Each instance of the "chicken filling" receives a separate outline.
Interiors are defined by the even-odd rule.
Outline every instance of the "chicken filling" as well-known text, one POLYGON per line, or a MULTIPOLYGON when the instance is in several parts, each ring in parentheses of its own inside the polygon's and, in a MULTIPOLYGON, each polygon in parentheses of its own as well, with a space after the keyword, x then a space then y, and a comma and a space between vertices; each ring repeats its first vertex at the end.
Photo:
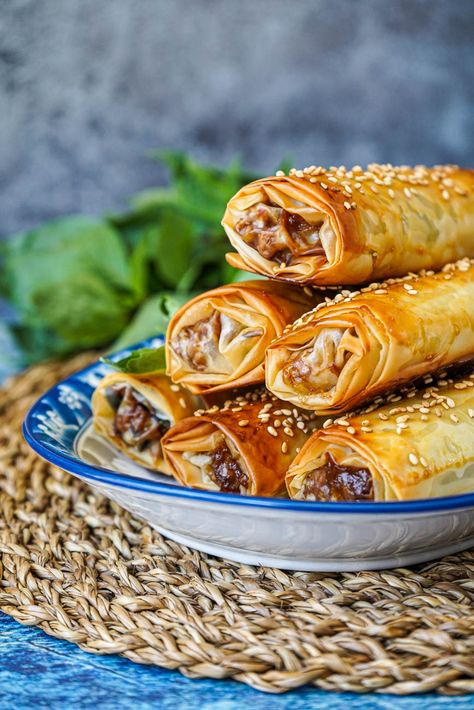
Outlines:
POLYGON ((247 211, 244 216, 235 223, 235 230, 242 238, 248 244, 262 256, 267 259, 275 261, 281 265, 289 265, 295 257, 318 255, 324 255, 325 251, 322 247, 319 234, 322 223, 310 224, 296 213, 289 212, 271 203, 258 203, 247 211))
POLYGON ((109 403, 115 412, 114 423, 114 432, 127 446, 132 447, 141 452, 147 451, 153 459, 161 458, 161 438, 170 427, 171 422, 159 412, 139 393, 129 385, 119 385, 109 388, 106 394, 109 403))
POLYGON ((373 480, 370 471, 365 468, 338 464, 328 453, 326 461, 322 466, 314 470, 306 476, 303 492, 303 499, 331 502, 346 501, 372 501, 374 497, 373 480))
POLYGON ((342 370, 350 357, 351 352, 340 345, 344 330, 336 328, 321 330, 312 344, 297 350, 291 354, 282 369, 282 375, 284 383, 301 393, 314 392, 327 392, 335 387, 342 370))
POLYGON ((246 327, 227 315, 216 310, 209 316, 181 329, 173 338, 171 344, 174 351, 187 365, 190 369, 200 372, 226 372, 230 367, 225 355, 229 345, 238 343, 242 357, 252 348, 255 339, 261 337, 263 330, 259 327, 252 328, 246 327))

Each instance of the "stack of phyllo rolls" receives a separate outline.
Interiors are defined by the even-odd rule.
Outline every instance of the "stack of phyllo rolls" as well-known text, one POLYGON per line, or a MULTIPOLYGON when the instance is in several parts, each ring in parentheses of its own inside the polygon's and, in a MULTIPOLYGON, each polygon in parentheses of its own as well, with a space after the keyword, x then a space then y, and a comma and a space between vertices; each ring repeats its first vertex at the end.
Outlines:
POLYGON ((337 501, 383 501, 445 496, 474 491, 474 172, 450 165, 431 168, 371 164, 368 169, 311 167, 259 180, 244 187, 229 202, 222 223, 236 252, 226 255, 230 264, 261 278, 223 286, 197 296, 174 313, 166 334, 166 369, 107 375, 95 393, 93 407, 97 429, 136 460, 175 477, 182 485, 244 495, 285 496, 300 500, 337 501))

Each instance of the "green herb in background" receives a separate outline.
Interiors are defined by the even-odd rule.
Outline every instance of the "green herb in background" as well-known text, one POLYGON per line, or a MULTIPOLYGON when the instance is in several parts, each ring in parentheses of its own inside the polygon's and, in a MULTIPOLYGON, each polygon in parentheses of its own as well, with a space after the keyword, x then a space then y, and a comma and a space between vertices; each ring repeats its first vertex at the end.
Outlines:
POLYGON ((242 186, 258 177, 243 170, 237 160, 226 169, 199 165, 183 153, 164 151, 151 155, 168 166, 170 173, 170 186, 146 190, 133 196, 126 212, 97 218, 74 216, 55 220, 11 238, 0 244, 0 293, 12 307, 15 316, 9 327, 18 348, 20 366, 50 357, 69 355, 81 350, 103 347, 120 348, 165 331, 170 317, 177 308, 198 292, 232 281, 255 277, 231 268, 223 258, 229 246, 221 221, 227 202, 242 186))
POLYGON ((129 210, 122 214, 94 218, 75 216, 53 220, 38 228, 15 236, 0 245, 0 292, 16 313, 10 328, 18 347, 22 366, 51 356, 64 356, 85 349, 113 345, 122 347, 165 330, 170 315, 195 293, 241 278, 242 274, 228 266, 223 256, 230 247, 220 223, 227 202, 238 189, 258 176, 244 172, 236 160, 226 170, 199 165, 181 153, 165 152, 154 155, 169 166, 171 179, 169 188, 149 189, 132 197, 129 210))

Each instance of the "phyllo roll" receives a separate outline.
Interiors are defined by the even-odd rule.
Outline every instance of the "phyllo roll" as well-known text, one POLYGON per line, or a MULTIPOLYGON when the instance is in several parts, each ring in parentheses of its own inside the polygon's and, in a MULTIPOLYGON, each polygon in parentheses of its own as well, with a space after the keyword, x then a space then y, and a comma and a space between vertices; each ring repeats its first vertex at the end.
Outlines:
POLYGON ((93 420, 96 430, 132 459, 145 466, 165 472, 161 444, 161 440, 166 431, 178 421, 191 415, 201 404, 200 400, 178 385, 172 383, 165 373, 141 375, 133 375, 117 372, 106 376, 95 390, 92 400, 93 420))
POLYGON ((196 411, 195 416, 182 420, 166 433, 162 441, 164 455, 169 470, 181 484, 191 487, 209 490, 263 496, 281 495, 285 490, 285 474, 291 462, 307 438, 319 422, 312 413, 304 413, 294 408, 288 408, 264 390, 246 395, 226 404, 223 408, 214 407, 206 411, 196 411))
POLYGON ((447 263, 467 256, 474 257, 474 171, 460 169, 456 166, 414 167, 370 164, 366 171, 357 165, 349 171, 343 166, 326 169, 314 166, 258 180, 242 188, 229 202, 222 223, 233 246, 238 252, 227 255, 229 263, 238 268, 264 275, 299 283, 328 284, 356 284, 376 279, 397 276, 423 269, 438 269, 447 263))
POLYGON ((422 390, 406 390, 403 397, 392 394, 380 408, 370 407, 365 411, 323 423, 323 427, 312 435, 290 466, 286 480, 290 498, 305 500, 334 501, 387 501, 450 496, 474 491, 474 374, 454 380, 441 379, 422 390))
POLYGON ((303 289, 267 280, 256 280, 247 282, 230 284, 201 294, 187 303, 173 316, 167 331, 167 370, 173 381, 181 383, 195 393, 209 392, 255 384, 264 380, 263 363, 266 349, 272 340, 281 335, 285 326, 322 301, 322 294, 310 288, 303 289))
POLYGON ((465 259, 445 267, 438 273, 429 272, 375 284, 354 292, 345 291, 330 302, 319 306, 288 328, 286 333, 268 348, 266 356, 266 386, 279 398, 320 413, 339 412, 354 408, 367 399, 430 372, 474 357, 474 261, 465 259))

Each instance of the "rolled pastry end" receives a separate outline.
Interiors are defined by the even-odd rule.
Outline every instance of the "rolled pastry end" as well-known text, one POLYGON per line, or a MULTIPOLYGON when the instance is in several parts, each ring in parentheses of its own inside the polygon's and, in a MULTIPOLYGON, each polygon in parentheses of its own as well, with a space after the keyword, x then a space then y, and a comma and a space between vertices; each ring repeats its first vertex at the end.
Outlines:
POLYGON ((174 316, 170 323, 167 334, 167 363, 168 373, 174 382, 181 383, 195 393, 204 393, 245 386, 262 382, 264 378, 263 363, 267 346, 281 334, 285 326, 321 301, 322 295, 266 280, 227 285, 198 296, 183 306, 174 316))
POLYGON ((361 465, 357 466, 339 463, 328 453, 324 460, 317 465, 304 472, 299 481, 300 485, 294 497, 301 500, 324 501, 338 502, 343 501, 374 501, 374 493, 373 478, 369 469, 361 465))
POLYGON ((324 217, 320 215, 311 223, 295 212, 291 212, 267 198, 243 211, 235 221, 234 230, 245 243, 264 258, 280 265, 289 265, 296 257, 317 255, 326 258, 326 254, 321 242, 320 232, 324 222, 324 217))
POLYGON ((245 462, 231 440, 223 435, 217 426, 209 422, 201 422, 193 430, 193 441, 178 436, 166 443, 166 454, 171 468, 175 476, 182 484, 196 488, 248 495, 250 486, 250 476, 245 462))
POLYGON ((134 460, 151 468, 163 470, 163 460, 161 439, 171 426, 180 419, 189 416, 199 406, 200 400, 176 385, 171 384, 170 380, 163 374, 148 376, 129 375, 120 373, 112 373, 104 378, 95 391, 92 399, 93 419, 96 430, 103 435, 134 460))

